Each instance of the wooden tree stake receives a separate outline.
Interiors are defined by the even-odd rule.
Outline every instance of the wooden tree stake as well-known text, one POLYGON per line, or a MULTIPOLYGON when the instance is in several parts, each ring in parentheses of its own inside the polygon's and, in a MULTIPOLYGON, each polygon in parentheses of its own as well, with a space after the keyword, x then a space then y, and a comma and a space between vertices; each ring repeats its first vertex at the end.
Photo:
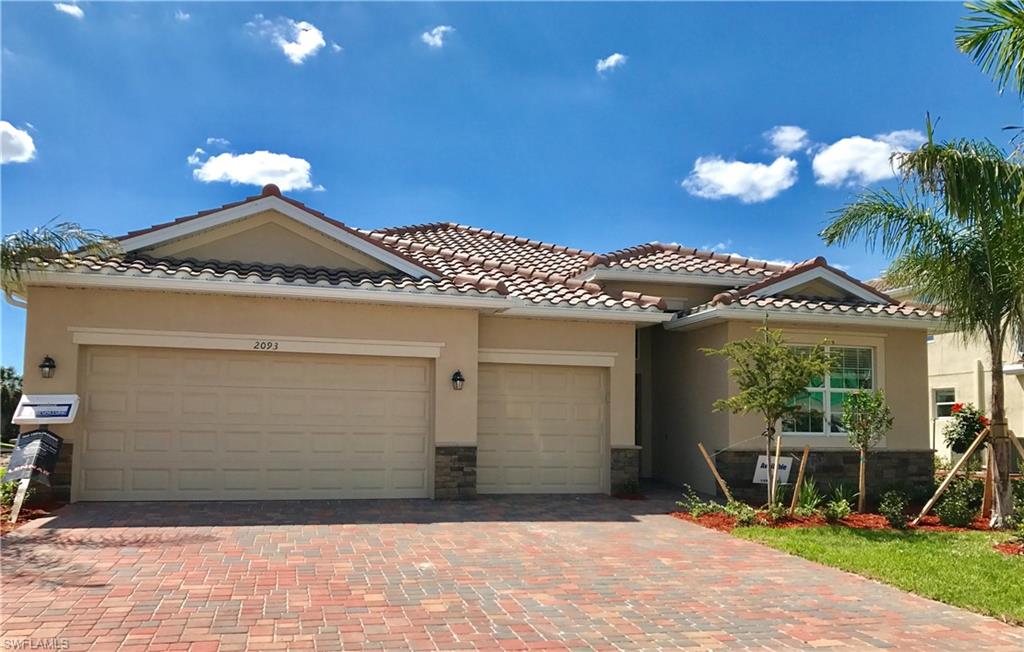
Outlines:
POLYGON ((985 428, 977 436, 963 456, 949 472, 934 494, 925 505, 921 512, 910 524, 915 527, 923 517, 927 514, 944 492, 962 466, 964 466, 983 441, 989 436, 989 428, 985 428))
POLYGON ((19 482, 18 487, 12 507, 11 511, 10 522, 15 523, 18 517, 24 501, 26 497, 30 482, 30 478, 25 478, 19 482))
POLYGON ((983 518, 988 519, 991 513, 993 498, 993 475, 992 466, 994 459, 991 447, 989 443, 989 455, 984 478, 982 506, 981 511, 983 518))
POLYGON ((805 446, 803 452, 794 490, 790 510, 790 516, 794 515, 797 506, 805 472, 805 468, 809 455, 809 446, 805 446))
POLYGON ((700 451, 707 463, 715 479, 725 495, 730 502, 734 500, 732 495, 727 485, 717 470, 714 462, 707 452, 702 443, 698 442, 698 447, 700 451))

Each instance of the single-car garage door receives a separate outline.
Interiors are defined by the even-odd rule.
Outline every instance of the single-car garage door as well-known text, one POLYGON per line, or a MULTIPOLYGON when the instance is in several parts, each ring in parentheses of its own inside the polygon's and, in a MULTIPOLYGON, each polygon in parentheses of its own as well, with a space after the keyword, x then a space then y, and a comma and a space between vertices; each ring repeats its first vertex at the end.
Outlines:
POLYGON ((479 369, 479 392, 477 473, 478 491, 482 493, 598 493, 606 490, 607 412, 608 398, 606 370, 602 368, 507 364, 480 364, 479 369))
POLYGON ((108 347, 91 347, 84 350, 82 426, 76 463, 79 500, 163 500, 428 497, 428 457, 432 399, 431 362, 424 359, 326 355, 108 347))

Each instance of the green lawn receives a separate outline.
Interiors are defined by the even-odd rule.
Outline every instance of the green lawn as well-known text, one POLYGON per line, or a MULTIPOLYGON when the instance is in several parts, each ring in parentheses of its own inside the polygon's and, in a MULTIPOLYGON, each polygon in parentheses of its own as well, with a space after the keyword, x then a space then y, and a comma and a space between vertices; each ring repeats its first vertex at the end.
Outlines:
POLYGON ((983 532, 903 532, 860 530, 839 526, 779 529, 759 527, 737 528, 734 534, 814 561, 869 577, 936 600, 1019 624, 1024 624, 1024 559, 1009 557, 993 550, 992 545, 1010 538, 1007 534, 983 532))

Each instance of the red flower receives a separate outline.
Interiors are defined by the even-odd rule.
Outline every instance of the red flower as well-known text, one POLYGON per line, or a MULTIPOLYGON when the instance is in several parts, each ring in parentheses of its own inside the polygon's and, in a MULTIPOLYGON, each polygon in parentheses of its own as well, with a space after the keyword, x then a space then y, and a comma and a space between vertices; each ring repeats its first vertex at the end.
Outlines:
POLYGON ((956 414, 960 412, 963 408, 963 404, 961 403, 954 403, 951 408, 951 412, 952 414, 956 414))
POLYGON ((989 419, 983 415, 979 415, 979 420, 983 426, 987 427, 991 424, 990 423, 989 419))

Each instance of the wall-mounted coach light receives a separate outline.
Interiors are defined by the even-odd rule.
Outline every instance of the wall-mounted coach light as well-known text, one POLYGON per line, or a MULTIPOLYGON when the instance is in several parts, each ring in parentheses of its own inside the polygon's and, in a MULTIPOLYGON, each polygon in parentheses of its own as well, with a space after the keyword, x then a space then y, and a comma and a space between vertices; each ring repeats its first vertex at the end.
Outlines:
POLYGON ((462 390, 465 382, 465 378, 461 371, 462 370, 456 370, 451 377, 452 385, 455 390, 462 390))
POLYGON ((38 365, 42 378, 47 379, 52 378, 54 374, 57 365, 54 359, 48 355, 43 358, 42 362, 38 365))

